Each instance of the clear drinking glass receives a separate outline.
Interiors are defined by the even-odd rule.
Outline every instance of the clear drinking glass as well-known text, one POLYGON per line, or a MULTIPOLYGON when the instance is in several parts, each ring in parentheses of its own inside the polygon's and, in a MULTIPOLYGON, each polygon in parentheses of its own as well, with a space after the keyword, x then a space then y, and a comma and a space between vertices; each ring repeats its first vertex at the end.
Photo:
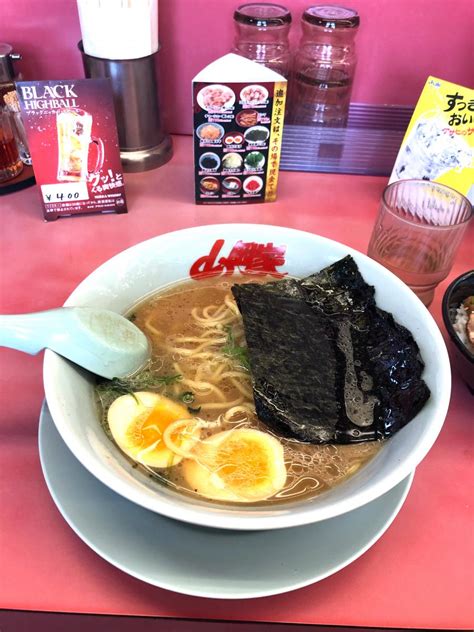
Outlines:
POLYGON ((289 74, 291 58, 288 36, 291 24, 291 12, 285 7, 277 4, 260 2, 255 2, 239 6, 234 13, 234 21, 236 33, 233 52, 242 56, 246 57, 275 71, 287 78, 289 74))
POLYGON ((388 185, 383 194, 378 216, 373 231, 368 249, 368 255, 398 276, 413 290, 427 307, 431 304, 436 286, 449 274, 456 252, 472 214, 471 202, 460 193, 442 184, 423 180, 401 180, 388 185))
POLYGON ((5 108, 0 107, 0 182, 4 182, 14 178, 22 172, 23 164, 20 158, 17 145, 14 134, 12 120, 12 113, 5 108))
POLYGON ((86 181, 91 173, 97 173, 102 167, 104 159, 104 149, 103 140, 91 137, 92 123, 92 117, 89 113, 79 109, 67 109, 58 111, 56 122, 58 138, 58 162, 57 181, 86 181), (91 143, 97 145, 96 163, 93 170, 89 173, 88 166, 89 148, 91 143))

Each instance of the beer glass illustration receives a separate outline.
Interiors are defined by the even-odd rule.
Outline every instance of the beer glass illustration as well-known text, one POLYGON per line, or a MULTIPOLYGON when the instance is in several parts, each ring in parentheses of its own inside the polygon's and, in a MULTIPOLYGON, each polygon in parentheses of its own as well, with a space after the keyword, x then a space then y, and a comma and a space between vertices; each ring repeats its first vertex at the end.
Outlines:
POLYGON ((85 181, 92 175, 97 173, 101 170, 104 159, 104 146, 102 140, 91 136, 92 124, 92 117, 88 112, 78 109, 63 109, 58 112, 56 122, 58 138, 58 162, 57 181, 62 182, 72 182, 85 181), (91 144, 95 144, 97 148, 97 153, 95 165, 91 172, 88 168, 89 149, 91 144))

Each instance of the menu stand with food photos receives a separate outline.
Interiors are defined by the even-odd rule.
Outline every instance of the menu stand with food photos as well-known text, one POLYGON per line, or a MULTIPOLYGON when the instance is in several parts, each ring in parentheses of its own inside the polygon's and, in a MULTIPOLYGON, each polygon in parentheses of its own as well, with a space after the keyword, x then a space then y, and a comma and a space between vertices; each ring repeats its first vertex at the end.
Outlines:
POLYGON ((274 201, 276 196, 285 107, 287 82, 284 77, 269 69, 245 58, 231 53, 213 62, 200 72, 193 80, 195 196, 197 204, 237 204, 274 201))

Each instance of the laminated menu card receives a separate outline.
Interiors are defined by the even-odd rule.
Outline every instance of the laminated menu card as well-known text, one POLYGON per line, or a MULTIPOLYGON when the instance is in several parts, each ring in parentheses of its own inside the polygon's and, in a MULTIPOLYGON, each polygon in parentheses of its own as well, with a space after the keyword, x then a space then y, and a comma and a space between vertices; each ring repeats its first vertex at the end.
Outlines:
POLYGON ((285 78, 272 70, 243 57, 230 53, 208 65, 193 79, 194 145, 195 197, 197 204, 237 204, 274 201, 276 196, 285 107, 287 82, 285 78))
POLYGON ((389 182, 405 179, 422 179, 434 181, 450 186, 466 196, 474 204, 474 90, 430 76, 427 81, 418 101, 400 149, 389 182))
POLYGON ((76 80, 16 82, 24 124, 27 132, 35 176, 40 192, 46 220, 86 213, 126 212, 126 201, 111 86, 108 79, 82 79, 76 80))

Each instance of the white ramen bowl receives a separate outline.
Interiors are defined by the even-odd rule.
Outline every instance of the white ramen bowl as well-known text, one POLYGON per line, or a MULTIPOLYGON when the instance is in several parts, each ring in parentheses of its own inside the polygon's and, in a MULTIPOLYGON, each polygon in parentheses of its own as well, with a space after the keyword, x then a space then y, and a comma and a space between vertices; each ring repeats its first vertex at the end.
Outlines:
MULTIPOLYGON (((426 455, 438 436, 446 415, 450 397, 451 374, 447 351, 439 329, 427 309, 407 286, 378 263, 340 243, 305 232, 276 226, 240 224, 225 224, 192 228, 162 235, 138 244, 110 259, 86 278, 65 302, 66 306, 91 306, 124 312, 143 297, 176 281, 189 278, 191 270, 221 266, 220 274, 226 272, 218 259, 228 256, 237 242, 284 246, 284 263, 275 269, 295 277, 304 277, 350 254, 354 257, 365 280, 376 287, 376 301, 380 307, 393 313, 396 320, 410 329, 419 346, 425 365, 423 376, 431 391, 431 397, 417 417, 386 442, 374 458, 351 478, 316 498, 291 502, 285 505, 262 507, 223 505, 181 494, 152 480, 132 465, 115 444, 108 439, 99 422, 93 389, 94 377, 51 351, 46 351, 44 362, 44 382, 47 402, 58 431, 73 454, 100 481, 126 498, 154 512, 183 521, 210 527, 245 530, 273 529, 306 524, 328 519, 360 507, 385 493, 409 475, 426 455), (215 262, 206 259, 217 240, 223 240, 215 262)), ((244 258, 238 274, 253 265, 244 258)))

